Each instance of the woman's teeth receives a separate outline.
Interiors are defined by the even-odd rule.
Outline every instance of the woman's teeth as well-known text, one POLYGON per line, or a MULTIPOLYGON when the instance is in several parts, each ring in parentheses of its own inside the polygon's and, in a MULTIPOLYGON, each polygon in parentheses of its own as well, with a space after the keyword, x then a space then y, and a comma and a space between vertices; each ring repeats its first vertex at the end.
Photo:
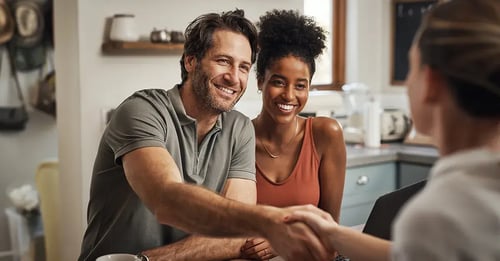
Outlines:
POLYGON ((289 111, 293 109, 294 106, 293 105, 285 104, 278 104, 278 107, 283 110, 289 111))

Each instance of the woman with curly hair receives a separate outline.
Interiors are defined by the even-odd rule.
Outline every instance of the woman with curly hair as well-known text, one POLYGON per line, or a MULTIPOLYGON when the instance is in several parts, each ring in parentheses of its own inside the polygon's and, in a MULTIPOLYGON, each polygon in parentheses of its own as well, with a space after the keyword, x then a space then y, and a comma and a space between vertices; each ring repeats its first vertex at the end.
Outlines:
POLYGON ((407 84, 411 110, 416 129, 421 133, 431 136, 439 151, 441 156, 432 169, 430 177, 425 187, 403 207, 393 226, 393 243, 337 225, 327 213, 309 206, 300 211, 296 211, 288 220, 292 222, 298 220, 307 222, 316 232, 326 247, 334 248, 354 260, 500 260, 500 24, 500 0, 454 0, 440 4, 428 13, 415 38, 409 53, 410 68, 407 78, 407 84))
MULTIPOLYGON (((325 47, 325 31, 311 18, 290 10, 271 10, 261 17, 257 25, 260 30, 258 40, 260 50, 258 55, 256 68, 257 74, 258 92, 262 94, 263 103, 260 114, 253 120, 256 136, 257 203, 283 207, 305 204, 312 204, 331 214, 335 220, 339 220, 345 175, 346 159, 345 146, 341 127, 335 119, 324 117, 313 117, 305 118, 298 115, 303 109, 307 102, 312 80, 315 70, 315 60, 322 52, 325 47)), ((241 249, 251 257, 257 259, 268 259, 274 256, 273 251, 265 240, 258 239, 249 239, 241 249)))

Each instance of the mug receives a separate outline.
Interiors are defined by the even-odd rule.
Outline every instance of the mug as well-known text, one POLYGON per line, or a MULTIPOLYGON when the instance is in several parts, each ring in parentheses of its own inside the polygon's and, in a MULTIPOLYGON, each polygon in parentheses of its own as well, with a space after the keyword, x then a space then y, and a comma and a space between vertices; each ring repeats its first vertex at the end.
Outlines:
POLYGON ((135 16, 131 14, 115 14, 113 17, 110 34, 110 39, 116 41, 126 41, 133 42, 139 40, 139 36, 137 32, 135 21, 135 16))
POLYGON ((135 255, 129 254, 119 253, 115 253, 117 254, 110 254, 98 257, 96 260, 97 261, 141 261, 143 260, 139 257, 135 255))

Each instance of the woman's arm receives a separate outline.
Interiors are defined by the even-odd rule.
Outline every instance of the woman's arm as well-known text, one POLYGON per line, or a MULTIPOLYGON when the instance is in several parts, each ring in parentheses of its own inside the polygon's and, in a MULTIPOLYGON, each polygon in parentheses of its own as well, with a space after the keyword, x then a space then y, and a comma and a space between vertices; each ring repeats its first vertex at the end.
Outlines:
POLYGON ((346 166, 346 149, 341 126, 335 119, 319 117, 314 119, 313 126, 315 143, 320 159, 319 175, 320 189, 320 198, 319 207, 329 213, 337 223, 339 222, 341 205, 342 201, 344 187, 346 166))

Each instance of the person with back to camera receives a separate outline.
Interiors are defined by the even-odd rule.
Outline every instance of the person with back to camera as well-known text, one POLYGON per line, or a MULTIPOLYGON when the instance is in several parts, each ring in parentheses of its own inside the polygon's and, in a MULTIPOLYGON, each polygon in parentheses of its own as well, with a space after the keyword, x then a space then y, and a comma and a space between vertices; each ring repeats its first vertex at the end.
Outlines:
POLYGON ((319 235, 326 247, 334 248, 354 260, 477 260, 486 261, 500 260, 500 24, 500 0, 453 0, 436 6, 425 18, 415 38, 409 53, 410 69, 406 81, 413 119, 417 131, 431 136, 440 153, 441 157, 434 166, 427 184, 422 191, 410 200, 402 210, 393 226, 393 243, 362 234, 336 224, 329 215, 311 206, 299 207, 287 220, 291 222, 298 220, 306 221, 319 235))
POLYGON ((93 170, 88 211, 88 226, 84 236, 79 260, 93 260, 102 255, 113 253, 137 253, 144 260, 219 260, 239 257, 244 235, 266 237, 280 254, 290 259, 296 257, 305 260, 322 260, 327 256, 326 251, 314 234, 305 224, 291 225, 284 224, 281 220, 290 211, 272 207, 255 205, 255 138, 250 119, 231 109, 246 90, 248 74, 255 60, 257 45, 257 32, 255 26, 245 18, 242 9, 219 14, 211 13, 199 16, 186 29, 186 40, 181 61, 182 82, 169 90, 157 89, 147 89, 136 92, 117 107, 102 137, 93 170), (185 232, 220 237, 241 237, 235 239, 202 237, 198 235, 187 236, 185 232))
MULTIPOLYGON (((281 207, 306 204, 317 206, 332 215, 335 221, 339 221, 345 176, 346 160, 346 150, 341 127, 335 119, 326 117, 313 117, 305 118, 298 115, 306 104, 311 86, 311 81, 315 72, 315 60, 325 48, 325 31, 311 18, 292 10, 272 10, 261 16, 257 25, 259 29, 259 52, 256 66, 258 90, 262 95, 263 104, 259 115, 253 120, 256 136, 257 203, 281 207)), ((261 238, 249 238, 241 249, 248 257, 266 260, 276 255, 268 243, 261 238)))

